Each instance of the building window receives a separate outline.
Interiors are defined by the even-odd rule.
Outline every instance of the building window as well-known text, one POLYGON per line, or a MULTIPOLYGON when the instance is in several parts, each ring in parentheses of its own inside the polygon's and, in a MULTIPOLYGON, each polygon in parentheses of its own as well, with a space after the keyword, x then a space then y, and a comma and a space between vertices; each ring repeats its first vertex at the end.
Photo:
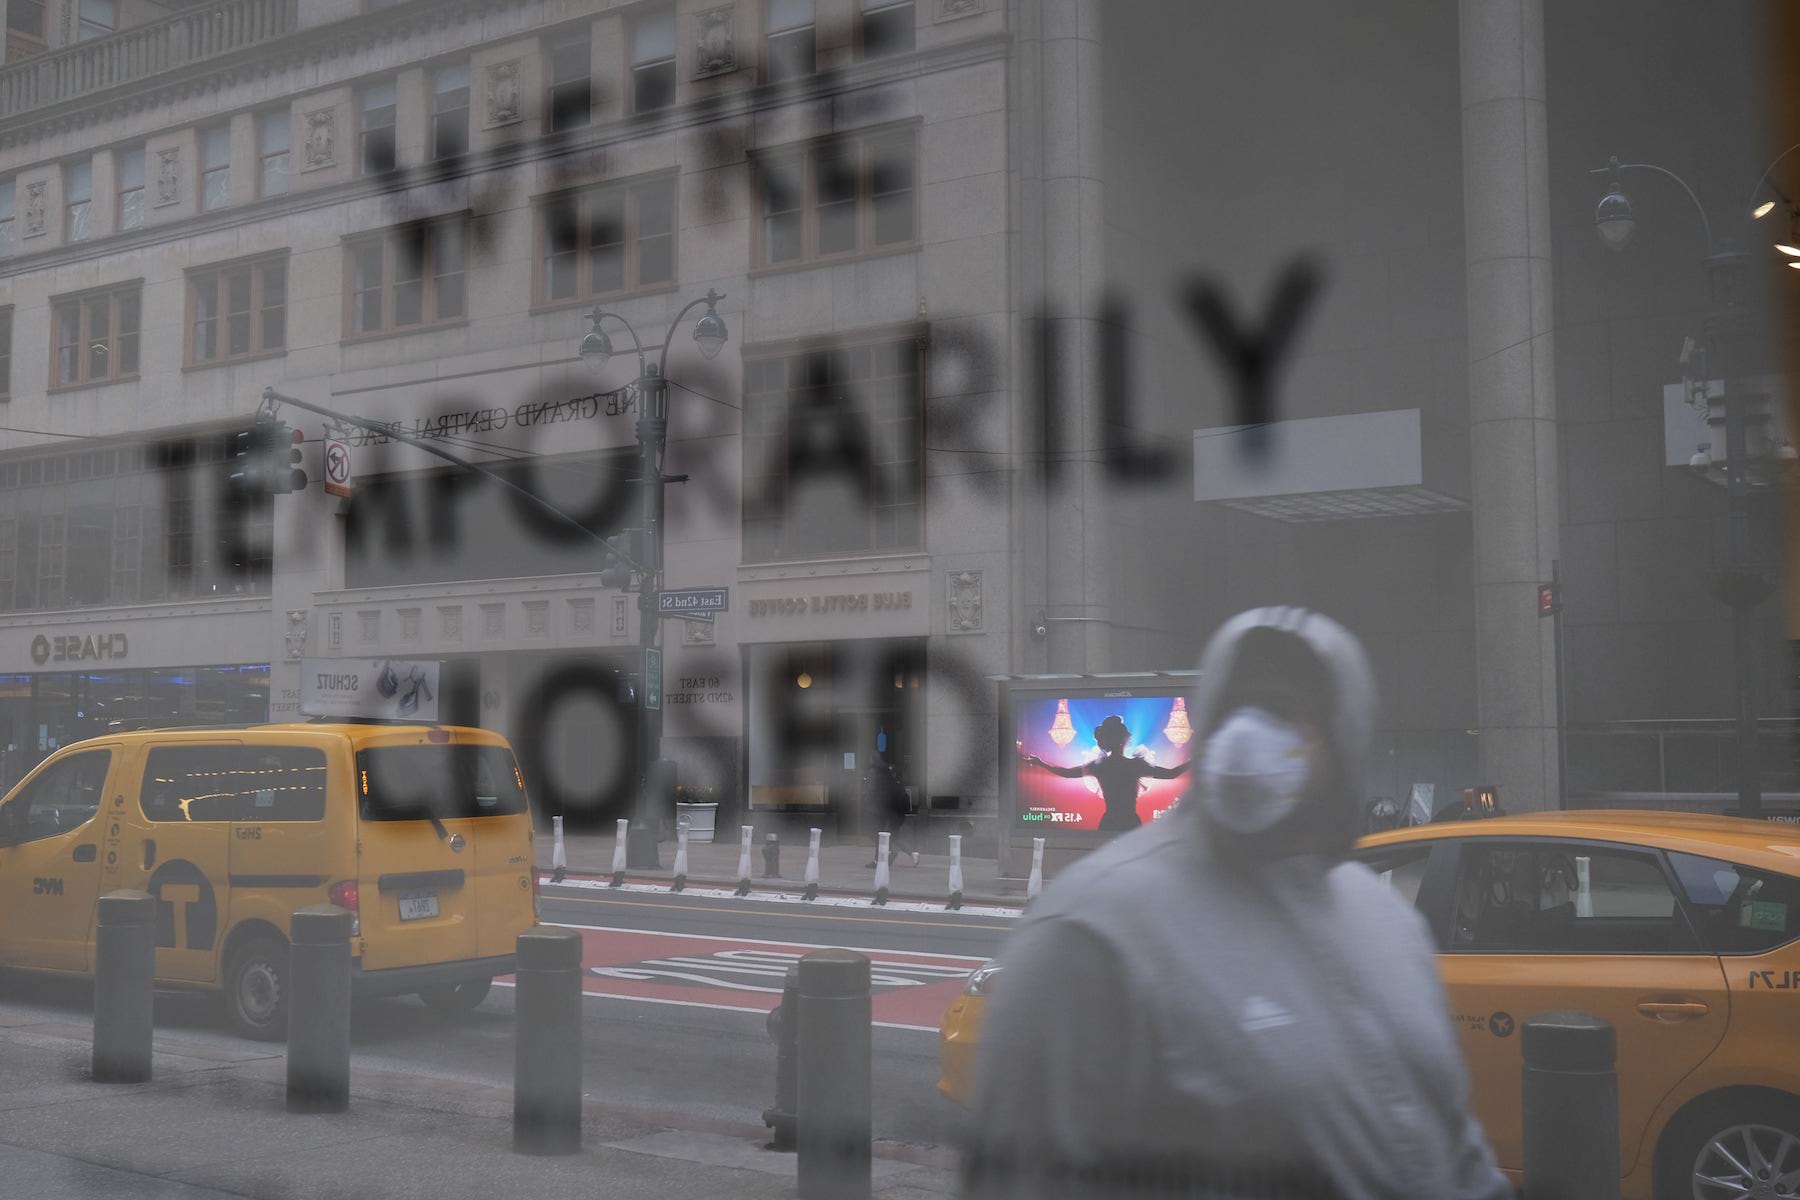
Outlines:
POLYGON ((676 18, 673 8, 664 8, 641 15, 632 24, 633 110, 639 113, 652 111, 673 105, 676 95, 676 18))
POLYGON ((540 303, 606 296, 671 283, 674 277, 677 183, 672 174, 633 184, 604 187, 554 197, 539 205, 539 267, 536 293, 540 303))
POLYGON ((139 368, 139 348, 141 281, 127 285, 73 296, 58 297, 52 301, 53 387, 69 387, 103 383, 135 377, 139 368))
POLYGON ((116 225, 121 232, 141 228, 144 221, 144 151, 142 146, 119 151, 115 157, 115 171, 117 191, 116 225))
POLYGON ((839 257, 907 245, 916 239, 916 141, 911 131, 829 141, 800 151, 770 155, 757 163, 761 209, 759 262, 768 267, 839 257))
POLYGON ((403 330, 462 319, 466 314, 465 297, 466 285, 467 222, 461 216, 447 220, 410 225, 346 243, 348 292, 347 332, 352 336, 403 330))
POLYGON ((433 77, 432 121, 431 126, 433 159, 452 158, 466 153, 469 145, 470 96, 467 64, 459 64, 440 68, 433 77))
POLYGON ((13 179, 0 181, 0 257, 9 257, 15 252, 14 204, 15 186, 13 179))
POLYGON ((287 292, 285 255, 190 272, 188 279, 189 336, 186 361, 193 367, 277 352, 285 349, 287 292))
POLYGON ((808 76, 816 70, 815 0, 767 0, 764 73, 766 82, 776 82, 808 76))
POLYGON ((85 41, 109 35, 117 30, 118 22, 117 0, 79 0, 78 41, 85 41))
POLYGON ((396 87, 393 80, 364 88, 359 97, 359 160, 363 174, 375 174, 393 170, 397 164, 396 149, 396 87))
POLYGON ((591 41, 587 27, 550 44, 548 56, 549 67, 546 100, 546 124, 550 132, 585 126, 591 120, 591 41))
POLYGON ((9 32, 32 39, 41 45, 45 38, 45 0, 10 0, 6 6, 6 26, 9 32))
POLYGON ((0 309, 0 401, 9 400, 11 394, 12 344, 13 310, 10 306, 0 309))
POLYGON ((257 130, 259 165, 259 195, 264 197, 284 194, 288 188, 288 172, 291 130, 291 115, 286 108, 259 113, 257 117, 257 130))
POLYGON ((864 59, 872 59, 912 51, 915 47, 914 0, 862 0, 861 54, 864 59))
POLYGON ((229 125, 217 125, 200 130, 201 202, 203 210, 212 211, 230 204, 231 135, 229 125))
POLYGON ((63 175, 65 210, 65 237, 68 242, 84 241, 91 236, 90 216, 92 183, 91 162, 85 160, 65 165, 63 175))
POLYGON ((745 357, 743 454, 744 504, 743 553, 747 563, 916 550, 923 543, 922 386, 918 337, 910 334, 863 342, 834 344, 775 355, 745 357))

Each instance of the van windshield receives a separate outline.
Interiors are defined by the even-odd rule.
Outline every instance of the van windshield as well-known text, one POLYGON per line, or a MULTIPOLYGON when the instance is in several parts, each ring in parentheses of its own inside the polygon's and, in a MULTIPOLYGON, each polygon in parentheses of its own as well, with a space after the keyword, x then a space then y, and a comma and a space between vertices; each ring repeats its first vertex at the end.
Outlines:
POLYGON ((430 744, 374 748, 358 754, 361 817, 365 821, 438 820, 525 813, 526 796, 511 752, 500 746, 430 744))

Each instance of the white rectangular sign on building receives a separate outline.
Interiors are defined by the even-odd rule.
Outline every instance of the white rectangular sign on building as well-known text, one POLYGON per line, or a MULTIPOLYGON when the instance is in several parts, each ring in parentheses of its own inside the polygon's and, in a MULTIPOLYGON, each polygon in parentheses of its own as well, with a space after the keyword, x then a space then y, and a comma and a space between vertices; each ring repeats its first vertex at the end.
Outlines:
POLYGON ((440 662, 429 660, 305 658, 301 664, 300 711, 304 716, 343 720, 412 720, 430 724, 437 721, 440 662))

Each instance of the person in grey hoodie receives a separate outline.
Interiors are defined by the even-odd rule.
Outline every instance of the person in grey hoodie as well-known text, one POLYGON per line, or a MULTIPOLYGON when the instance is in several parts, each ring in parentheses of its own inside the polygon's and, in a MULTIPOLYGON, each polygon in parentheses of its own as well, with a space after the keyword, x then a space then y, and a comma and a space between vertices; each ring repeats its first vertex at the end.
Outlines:
POLYGON ((1368 869, 1346 859, 1363 817, 1355 794, 1371 735, 1377 696, 1361 645, 1337 622, 1300 608, 1263 608, 1230 619, 1204 650, 1192 710, 1201 739, 1190 793, 1164 817, 1089 854, 1048 886, 1000 952, 998 982, 983 1019, 962 1172, 967 1200, 1171 1197, 1340 1197, 1344 1200, 1511 1200, 1513 1194, 1469 1108, 1466 1077, 1427 931, 1419 915, 1368 869))

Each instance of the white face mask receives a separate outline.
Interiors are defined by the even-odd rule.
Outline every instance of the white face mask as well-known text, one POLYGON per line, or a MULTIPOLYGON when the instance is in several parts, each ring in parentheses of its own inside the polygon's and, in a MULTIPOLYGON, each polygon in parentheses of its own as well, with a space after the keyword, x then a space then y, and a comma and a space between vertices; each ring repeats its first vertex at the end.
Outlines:
POLYGON ((1207 742, 1200 766, 1200 799, 1209 817, 1231 832, 1246 835, 1267 831, 1291 814, 1299 804, 1312 768, 1312 745, 1298 729, 1258 708, 1248 707, 1236 709, 1207 742))

